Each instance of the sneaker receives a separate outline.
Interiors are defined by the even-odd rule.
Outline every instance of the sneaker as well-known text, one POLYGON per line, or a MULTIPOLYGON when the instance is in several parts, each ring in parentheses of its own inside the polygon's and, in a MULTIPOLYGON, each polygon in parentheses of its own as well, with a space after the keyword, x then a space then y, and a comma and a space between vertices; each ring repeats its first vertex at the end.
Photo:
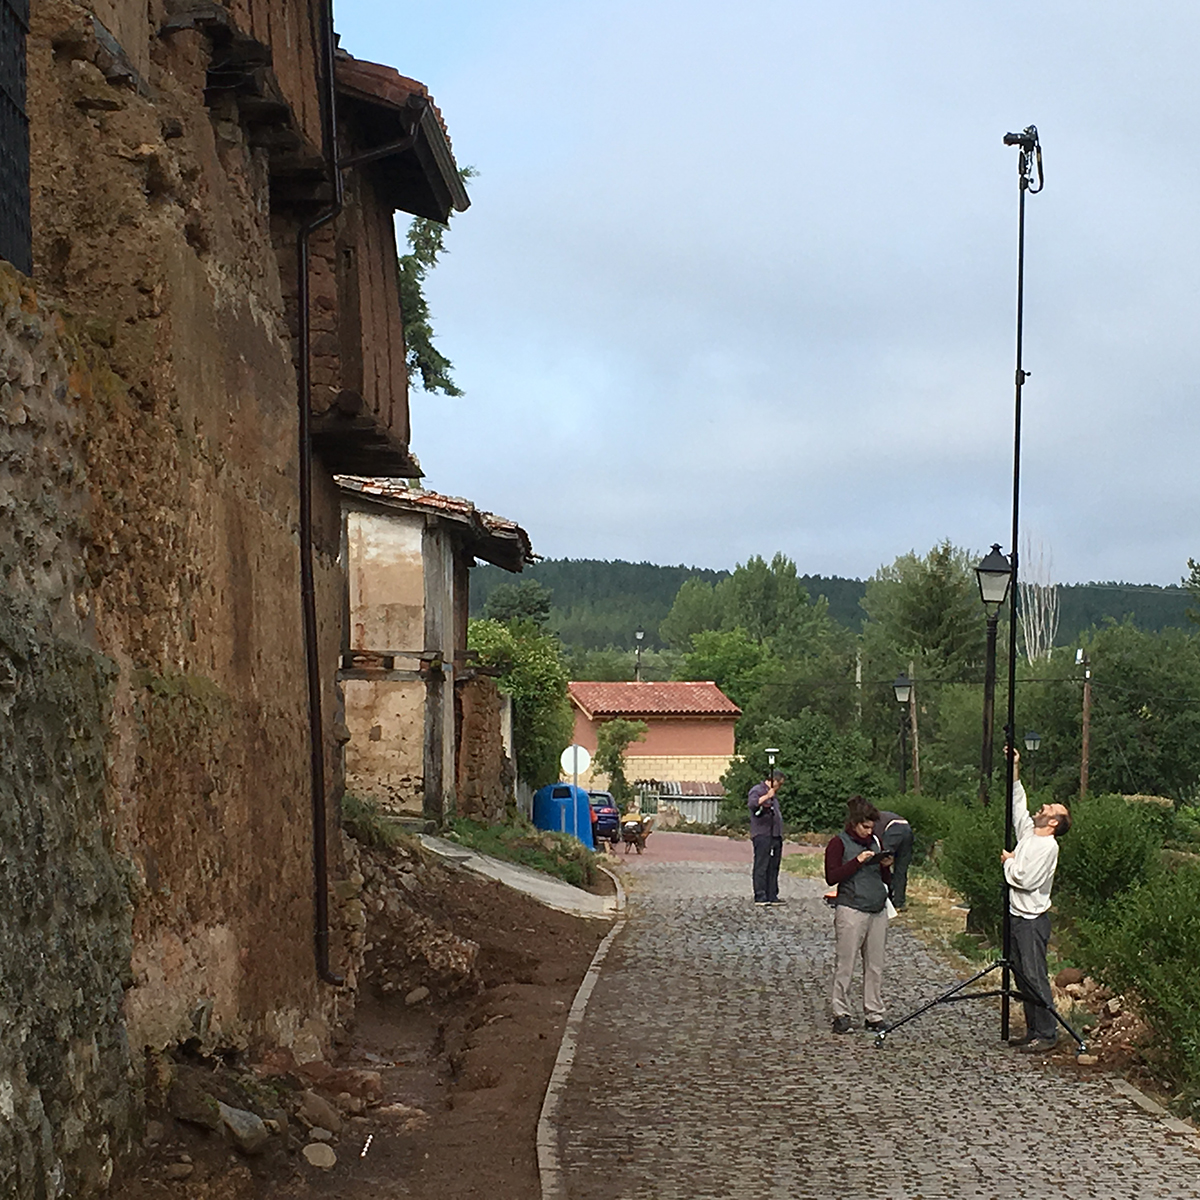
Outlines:
POLYGON ((763 900, 755 900, 754 902, 755 906, 762 907, 768 906, 770 902, 763 900))
POLYGON ((868 1019, 864 1023, 864 1028, 869 1031, 878 1033, 887 1031, 888 1027, 887 1023, 883 1019, 875 1020, 868 1019))
POLYGON ((1007 1045, 1012 1048, 1020 1048, 1028 1045, 1036 1039, 1036 1034, 1027 1033, 1020 1037, 1009 1037, 1007 1045))
POLYGON ((852 1024, 851 1018, 847 1015, 842 1015, 834 1018, 832 1025, 832 1032, 836 1034, 844 1034, 850 1032, 852 1024))
POLYGON ((1057 1040, 1035 1037, 1028 1042, 1017 1047, 1018 1052, 1029 1054, 1043 1054, 1052 1052, 1056 1049, 1057 1040))
POLYGON ((782 898, 777 898, 765 902, 771 906, 775 906, 786 905, 787 901, 782 898))

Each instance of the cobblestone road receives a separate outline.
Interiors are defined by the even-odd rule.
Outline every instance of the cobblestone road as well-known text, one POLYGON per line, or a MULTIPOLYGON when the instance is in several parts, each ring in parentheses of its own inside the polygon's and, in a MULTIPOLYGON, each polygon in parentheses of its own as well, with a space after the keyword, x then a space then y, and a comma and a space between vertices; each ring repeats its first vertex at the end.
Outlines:
MULTIPOLYGON (((558 1142, 566 1193, 573 1200, 801 1200, 805 1198, 939 1200, 981 1197, 1096 1198, 1200 1197, 1200 1160, 1194 1136, 1171 1133, 1100 1079, 1077 1079, 1073 1069, 1037 1063, 1000 1045, 998 1011, 989 1000, 942 1006, 893 1034, 879 1050, 857 1020, 855 1034, 836 1037, 829 1030, 827 990, 832 958, 832 922, 818 882, 783 875, 788 907, 759 910, 748 901, 746 868, 717 864, 643 863, 629 880, 629 923, 614 944, 590 1001, 558 1119, 558 1142)), ((954 980, 897 921, 889 934, 885 995, 892 1017, 907 1012, 954 980)))

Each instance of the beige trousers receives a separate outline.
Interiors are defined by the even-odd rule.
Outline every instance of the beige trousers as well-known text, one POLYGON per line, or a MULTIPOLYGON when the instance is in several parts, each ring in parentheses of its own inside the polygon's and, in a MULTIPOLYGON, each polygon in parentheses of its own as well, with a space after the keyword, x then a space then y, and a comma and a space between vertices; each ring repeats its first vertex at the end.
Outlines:
POLYGON ((882 1020, 885 1012, 882 997, 882 980, 887 923, 886 910, 875 913, 862 912, 839 904, 835 910, 835 968, 832 987, 831 1007, 834 1017, 850 1016, 849 994, 856 960, 861 956, 863 968, 863 989, 864 1015, 867 1020, 882 1020))

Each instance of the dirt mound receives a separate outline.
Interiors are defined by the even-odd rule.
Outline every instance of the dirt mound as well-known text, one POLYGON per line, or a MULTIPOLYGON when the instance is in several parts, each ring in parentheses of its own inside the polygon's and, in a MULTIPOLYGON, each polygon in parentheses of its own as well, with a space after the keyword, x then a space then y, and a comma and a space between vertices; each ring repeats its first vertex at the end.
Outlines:
POLYGON ((540 1106, 573 995, 608 924, 550 911, 522 894, 430 858, 414 844, 390 850, 361 850, 366 952, 354 1024, 339 1034, 331 1061, 297 1063, 288 1051, 268 1047, 251 1056, 179 1053, 153 1061, 148 1082, 149 1117, 142 1154, 122 1167, 110 1193, 119 1200, 147 1200, 170 1193, 207 1200, 281 1200, 311 1196, 399 1197, 434 1200, 486 1195, 491 1200, 523 1200, 537 1193, 535 1131, 540 1106))

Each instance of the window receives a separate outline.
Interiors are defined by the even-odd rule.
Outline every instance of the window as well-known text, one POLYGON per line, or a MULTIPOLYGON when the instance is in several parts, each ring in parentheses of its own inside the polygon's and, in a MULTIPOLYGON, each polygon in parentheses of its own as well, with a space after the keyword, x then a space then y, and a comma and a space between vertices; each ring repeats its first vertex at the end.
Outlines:
POLYGON ((0 255, 26 274, 32 274, 32 264, 29 185, 29 144, 28 119, 25 110, 26 88, 26 36, 28 28, 29 0, 0 0, 0 255))

